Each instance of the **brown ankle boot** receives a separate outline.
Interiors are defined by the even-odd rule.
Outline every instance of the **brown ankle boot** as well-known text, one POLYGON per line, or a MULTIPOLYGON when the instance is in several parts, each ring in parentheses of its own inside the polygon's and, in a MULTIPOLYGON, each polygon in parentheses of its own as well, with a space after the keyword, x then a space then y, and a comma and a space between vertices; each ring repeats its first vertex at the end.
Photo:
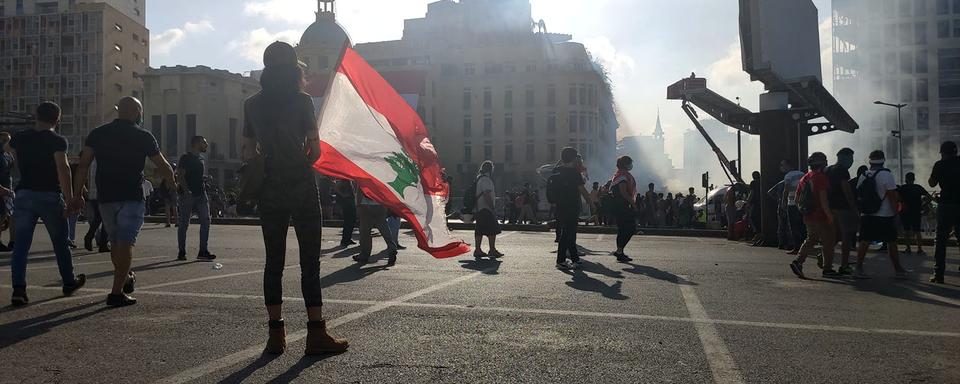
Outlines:
POLYGON ((286 345, 285 336, 285 329, 283 320, 275 321, 271 320, 269 323, 269 337, 263 353, 277 355, 282 354, 285 350, 286 345))
POLYGON ((305 355, 320 355, 324 354, 345 352, 348 348, 349 344, 346 340, 338 339, 333 337, 328 334, 325 320, 308 322, 308 331, 306 341, 305 355))

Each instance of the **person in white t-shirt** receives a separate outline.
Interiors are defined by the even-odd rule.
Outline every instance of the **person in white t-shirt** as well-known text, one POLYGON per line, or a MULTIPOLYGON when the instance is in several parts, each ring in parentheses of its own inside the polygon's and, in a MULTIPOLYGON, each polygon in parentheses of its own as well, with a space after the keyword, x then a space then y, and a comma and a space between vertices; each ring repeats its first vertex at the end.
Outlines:
POLYGON ((477 180, 476 189, 476 215, 475 234, 476 248, 474 252, 474 258, 479 259, 484 257, 497 258, 504 256, 496 249, 496 236, 501 233, 500 225, 497 220, 495 207, 496 193, 492 177, 494 166, 491 161, 485 161, 480 168, 477 180), (484 235, 488 238, 490 243, 489 252, 485 254, 481 248, 484 235))
POLYGON ((856 277, 866 278, 863 268, 863 264, 870 242, 884 242, 888 244, 887 251, 896 273, 898 279, 906 279, 906 271, 900 263, 897 244, 898 234, 896 219, 899 196, 897 192, 897 184, 890 170, 884 168, 885 156, 882 151, 877 150, 870 153, 870 169, 858 178, 857 189, 857 195, 860 200, 864 194, 871 191, 863 191, 864 183, 871 179, 875 184, 876 194, 882 200, 876 212, 870 212, 870 207, 860 206, 861 213, 860 234, 857 255, 856 277))
POLYGON ((804 240, 806 232, 801 213, 798 208, 796 200, 796 191, 801 179, 805 174, 797 169, 790 160, 784 159, 781 163, 781 171, 785 173, 784 180, 782 201, 784 201, 786 206, 789 229, 790 249, 787 254, 797 255, 804 240))

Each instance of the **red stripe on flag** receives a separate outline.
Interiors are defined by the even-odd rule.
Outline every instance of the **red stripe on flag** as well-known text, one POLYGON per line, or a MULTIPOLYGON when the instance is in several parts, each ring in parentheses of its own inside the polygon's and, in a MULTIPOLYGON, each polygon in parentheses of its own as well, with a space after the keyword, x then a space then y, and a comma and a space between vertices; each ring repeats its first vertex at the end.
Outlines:
MULTIPOLYGON (((467 244, 460 242, 452 243, 440 248, 430 248, 422 225, 413 213, 409 209, 406 204, 393 194, 390 188, 368 173, 327 143, 321 141, 322 164, 322 172, 326 175, 343 179, 354 180, 364 195, 388 208, 392 212, 406 219, 414 228, 414 232, 417 236, 419 248, 439 259, 456 257, 469 252, 470 248, 467 244)), ((317 166, 321 164, 318 160, 317 166)))
POLYGON ((364 102, 387 119, 401 143, 406 153, 421 169, 421 182, 427 195, 449 196, 449 187, 442 179, 440 162, 436 151, 429 139, 429 135, 424 124, 418 115, 381 75, 373 68, 356 52, 350 48, 346 48, 338 71, 348 78, 364 102))

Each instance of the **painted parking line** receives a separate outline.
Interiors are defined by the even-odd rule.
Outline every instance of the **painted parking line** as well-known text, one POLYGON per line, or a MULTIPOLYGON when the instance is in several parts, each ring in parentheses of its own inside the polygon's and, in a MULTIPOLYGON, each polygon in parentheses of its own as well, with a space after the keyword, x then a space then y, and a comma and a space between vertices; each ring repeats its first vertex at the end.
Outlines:
MULTIPOLYGON (((490 272, 493 268, 477 272, 440 283, 431 286, 396 298, 392 300, 378 303, 358 311, 346 314, 327 322, 327 328, 334 328, 339 326, 398 305, 416 298, 472 279, 490 272)), ((248 348, 160 380, 156 383, 184 383, 198 379, 215 372, 232 366, 262 354, 263 344, 257 344, 248 348)), ((288 344, 298 342, 306 337, 308 330, 304 329, 287 335, 286 339, 288 344)))
POLYGON ((694 326, 700 339, 710 367, 715 383, 720 384, 737 384, 745 382, 732 356, 714 324, 707 322, 709 318, 692 285, 683 284, 688 278, 681 276, 682 281, 679 287, 691 319, 696 320, 705 320, 705 322, 695 322, 694 326))

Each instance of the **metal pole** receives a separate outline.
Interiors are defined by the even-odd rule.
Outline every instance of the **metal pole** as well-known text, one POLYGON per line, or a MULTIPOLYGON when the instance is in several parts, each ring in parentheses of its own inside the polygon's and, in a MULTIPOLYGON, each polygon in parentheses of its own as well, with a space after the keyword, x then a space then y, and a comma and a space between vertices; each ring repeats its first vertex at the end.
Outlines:
POLYGON ((737 131, 737 152, 738 170, 738 174, 743 175, 742 168, 743 161, 742 154, 742 145, 741 141, 742 131, 738 130, 737 131))
POLYGON ((899 168, 900 184, 903 184, 904 180, 903 171, 903 148, 902 141, 904 133, 903 127, 902 112, 903 105, 898 106, 898 121, 899 119, 898 128, 899 132, 898 136, 899 152, 898 156, 899 162, 899 168))

